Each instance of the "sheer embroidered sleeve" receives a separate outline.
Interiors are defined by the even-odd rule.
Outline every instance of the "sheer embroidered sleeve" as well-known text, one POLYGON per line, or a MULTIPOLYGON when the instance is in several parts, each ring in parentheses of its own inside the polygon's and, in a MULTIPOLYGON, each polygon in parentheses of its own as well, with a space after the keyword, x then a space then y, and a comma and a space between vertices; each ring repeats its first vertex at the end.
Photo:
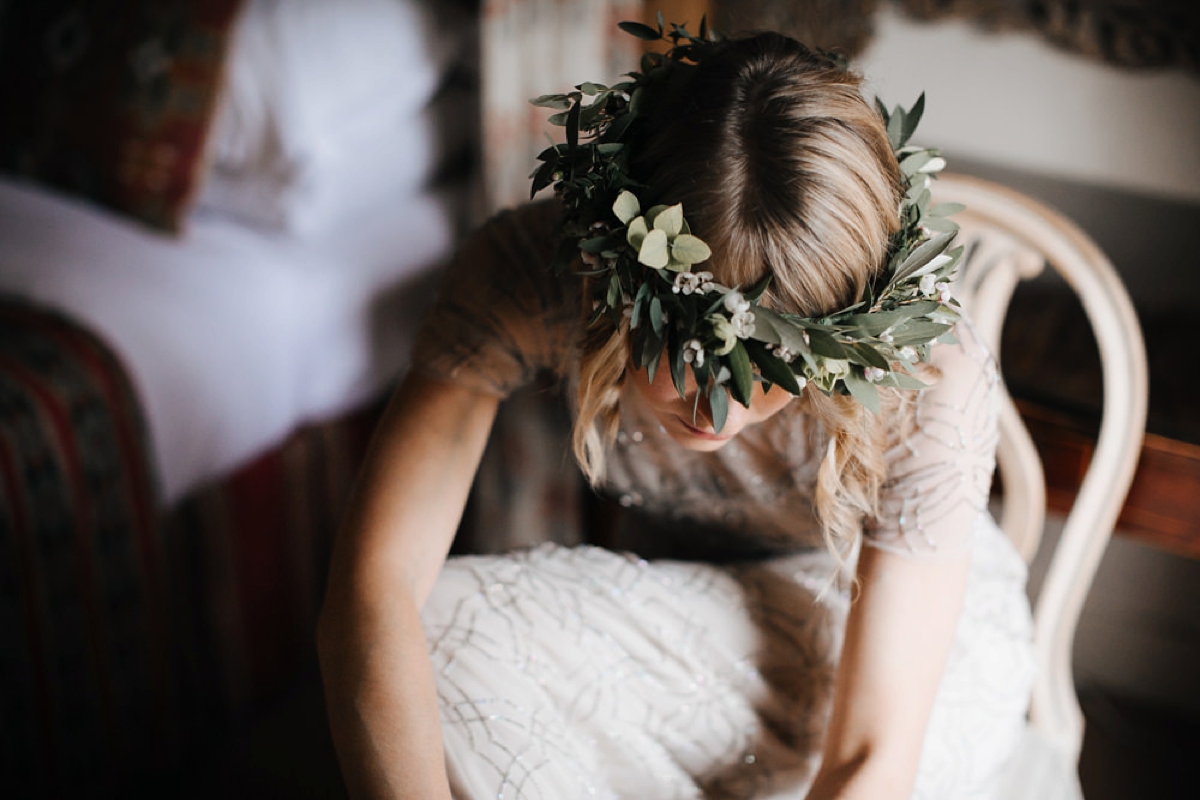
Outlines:
POLYGON ((985 345, 980 342, 968 320, 963 319, 954 329, 959 344, 934 344, 931 359, 942 375, 936 384, 918 394, 912 417, 895 431, 887 457, 889 475, 881 491, 879 517, 866 527, 864 544, 906 555, 922 557, 962 553, 971 543, 976 520, 986 509, 995 462, 1000 386, 996 363, 985 345))
POLYGON ((439 298, 421 327, 413 359, 414 370, 487 393, 505 397, 532 380, 544 369, 564 375, 578 322, 578 291, 572 275, 556 277, 548 267, 557 245, 554 233, 559 208, 553 203, 538 203, 498 214, 469 237, 459 249, 449 267, 439 298))

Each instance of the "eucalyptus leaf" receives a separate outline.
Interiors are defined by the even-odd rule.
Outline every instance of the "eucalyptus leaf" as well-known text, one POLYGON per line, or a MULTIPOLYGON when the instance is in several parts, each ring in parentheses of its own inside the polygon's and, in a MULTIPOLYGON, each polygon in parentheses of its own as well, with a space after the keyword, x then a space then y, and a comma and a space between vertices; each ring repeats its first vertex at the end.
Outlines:
POLYGON ((918 125, 923 115, 925 102, 925 95, 923 91, 914 104, 905 115, 901 138, 899 144, 902 146, 906 144, 911 137, 918 125))
POLYGON ((756 333, 755 338, 775 344, 779 344, 793 352, 807 355, 811 354, 809 344, 805 341, 803 331, 787 319, 770 309, 754 306, 753 311, 755 318, 756 333), (760 321, 768 326, 769 330, 775 333, 774 341, 766 339, 759 335, 758 325, 760 321))
POLYGON ((580 250, 587 253, 597 254, 603 252, 610 244, 609 235, 605 235, 581 240, 579 246, 580 250))
POLYGON ((930 209, 930 215, 923 222, 924 227, 933 232, 938 233, 956 233, 959 229, 958 224, 948 219, 937 216, 933 216, 933 209, 930 209))
POLYGON ((664 231, 671 238, 681 234, 683 222, 682 203, 663 207, 654 214, 653 223, 653 228, 664 231))
POLYGON ((853 360, 865 366, 870 366, 885 370, 889 369, 889 361, 873 347, 865 343, 860 342, 853 345, 851 349, 856 356, 853 360))
POLYGON ((647 266, 655 268, 665 268, 669 262, 668 238, 666 233, 658 227, 647 233, 639 246, 638 255, 638 261, 647 266))
POLYGON ((635 217, 628 225, 626 239, 629 245, 636 249, 640 249, 648 233, 648 228, 644 217, 635 217))
POLYGON ((942 335, 952 327, 951 324, 934 322, 923 320, 913 320, 907 324, 903 330, 897 332, 894 336, 893 345, 897 347, 923 343, 937 338, 942 335))
POLYGON ((686 233, 679 233, 671 244, 671 255, 673 259, 689 266, 706 261, 711 255, 711 251, 707 244, 697 237, 686 233))
POLYGON ((953 238, 953 233, 940 233, 921 244, 911 253, 897 269, 892 279, 893 283, 902 281, 946 249, 953 238))
POLYGON ((710 409, 712 413, 712 419, 714 431, 718 433, 722 430, 727 419, 729 398, 728 392, 727 388, 723 385, 718 384, 711 389, 708 397, 710 409))
POLYGON ((902 309, 892 311, 879 311, 867 314, 854 314, 846 319, 846 323, 855 328, 864 335, 873 337, 877 336, 890 328, 907 320, 913 316, 902 309))
POLYGON ((809 339, 809 346, 813 353, 827 358, 840 359, 847 359, 849 355, 846 348, 838 342, 827 331, 812 329, 808 329, 809 339))
POLYGON ((734 398, 744 406, 749 407, 753 385, 753 371, 748 353, 740 340, 729 353, 727 357, 732 376, 733 394, 734 398))
POLYGON ((676 344, 672 349, 670 361, 670 368, 672 380, 677 392, 681 399, 686 397, 686 362, 683 357, 684 349, 676 344))
POLYGON ((900 389, 915 390, 919 390, 927 388, 927 384, 907 374, 899 372, 892 372, 879 383, 886 385, 890 385, 900 389))
POLYGON ((781 344, 781 337, 776 325, 776 318, 783 324, 788 325, 775 315, 774 320, 770 311, 759 307, 755 307, 751 309, 754 317, 754 326, 755 330, 754 339, 760 342, 776 345, 781 344))
POLYGON ((934 156, 930 151, 919 151, 902 159, 899 165, 904 174, 910 176, 918 173, 921 167, 925 166, 934 156))
POLYGON ((663 348, 659 347, 650 358, 645 366, 647 374, 647 379, 649 383, 653 383, 662 359, 663 348))
POLYGON ((903 133, 905 113, 898 106, 889 117, 887 124, 887 132, 889 140, 893 150, 897 150, 904 144, 901 140, 903 133))
POLYGON ((795 374, 787 363, 770 353, 761 343, 752 340, 748 340, 743 343, 754 364, 757 365, 763 378, 782 387, 786 391, 797 396, 801 391, 795 374))
POLYGON ((618 27, 623 31, 645 41, 656 41, 663 38, 661 32, 649 26, 639 22, 633 21, 623 21, 618 23, 618 27))
POLYGON ((541 107, 564 111, 570 109, 571 101, 567 95, 559 94, 544 94, 530 100, 529 102, 536 107, 541 107))
POLYGON ((752 303, 756 303, 770 285, 773 276, 768 272, 747 290, 743 292, 743 296, 752 303))
POLYGON ((640 205, 636 195, 629 191, 625 190, 619 193, 613 205, 613 212, 618 219, 623 223, 628 225, 633 220, 640 214, 640 205))
POLYGON ((649 283, 644 283, 640 286, 635 298, 630 319, 630 329, 633 330, 638 328, 640 324, 650 297, 650 292, 649 283))
POLYGON ((946 202, 937 204, 931 206, 928 211, 929 215, 937 217, 947 217, 965 210, 966 206, 964 204, 955 202, 946 202))
POLYGON ((879 413, 880 407, 879 395, 876 386, 853 372, 844 376, 843 381, 853 397, 862 405, 873 413, 879 413))

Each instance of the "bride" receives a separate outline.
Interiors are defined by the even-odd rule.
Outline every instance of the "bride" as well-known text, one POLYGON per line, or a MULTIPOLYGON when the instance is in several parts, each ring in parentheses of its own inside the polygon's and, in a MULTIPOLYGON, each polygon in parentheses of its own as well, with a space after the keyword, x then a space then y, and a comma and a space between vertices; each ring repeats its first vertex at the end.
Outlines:
POLYGON ((353 796, 415 798, 986 798, 1022 727, 1032 673, 1023 566, 985 510, 996 444, 997 368, 950 295, 953 225, 928 200, 927 183, 942 164, 936 153, 907 144, 921 109, 875 110, 860 97, 860 79, 837 62, 781 35, 716 40, 625 23, 628 31, 674 44, 614 87, 589 84, 535 101, 554 110, 568 141, 543 152, 533 190, 553 185, 558 198, 499 214, 462 245, 379 430, 335 551, 318 636, 330 721, 347 785, 353 796), (575 457, 592 484, 626 511, 612 547, 542 547, 501 556, 446 558, 498 404, 508 394, 547 371, 562 380, 573 400, 575 457))

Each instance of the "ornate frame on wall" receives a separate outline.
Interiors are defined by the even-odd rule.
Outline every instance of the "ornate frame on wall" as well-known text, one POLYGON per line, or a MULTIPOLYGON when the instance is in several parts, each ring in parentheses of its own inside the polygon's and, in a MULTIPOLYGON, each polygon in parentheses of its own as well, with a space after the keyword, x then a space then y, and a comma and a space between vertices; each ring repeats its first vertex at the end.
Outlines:
POLYGON ((969 19, 990 30, 1025 31, 1036 33, 1057 46, 1118 66, 1129 68, 1180 68, 1200 73, 1200 6, 1190 0, 712 0, 694 5, 707 7, 719 30, 774 29, 790 33, 804 41, 853 56, 865 49, 873 32, 871 16, 887 3, 920 20, 969 19))

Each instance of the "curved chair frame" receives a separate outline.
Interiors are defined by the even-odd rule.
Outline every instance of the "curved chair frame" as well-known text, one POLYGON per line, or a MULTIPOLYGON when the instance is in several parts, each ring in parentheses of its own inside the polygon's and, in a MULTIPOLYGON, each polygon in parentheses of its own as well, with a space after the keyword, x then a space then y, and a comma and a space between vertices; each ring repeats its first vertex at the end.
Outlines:
MULTIPOLYGON (((1000 330, 1017 281, 1036 276, 1047 263, 1076 291, 1094 331, 1103 367, 1103 412, 1097 444, 1078 495, 1068 516, 1034 609, 1036 656, 1039 670, 1030 707, 1030 727, 1075 762, 1078 758, 1083 737, 1083 716, 1076 696, 1071 666, 1073 637, 1083 603, 1128 491, 1140 452, 1147 407, 1147 368, 1142 335, 1131 301, 1111 263, 1085 233, 1057 212, 1010 189, 979 179, 948 175, 935 182, 935 201, 965 203, 968 209, 955 217, 962 227, 960 239, 971 250, 960 277, 960 298, 999 358, 1000 330)), ((1006 395, 1001 414, 1001 436, 997 457, 1005 493, 1001 526, 1028 563, 1038 549, 1044 520, 1045 490, 1040 460, 1011 400, 1006 395)))

